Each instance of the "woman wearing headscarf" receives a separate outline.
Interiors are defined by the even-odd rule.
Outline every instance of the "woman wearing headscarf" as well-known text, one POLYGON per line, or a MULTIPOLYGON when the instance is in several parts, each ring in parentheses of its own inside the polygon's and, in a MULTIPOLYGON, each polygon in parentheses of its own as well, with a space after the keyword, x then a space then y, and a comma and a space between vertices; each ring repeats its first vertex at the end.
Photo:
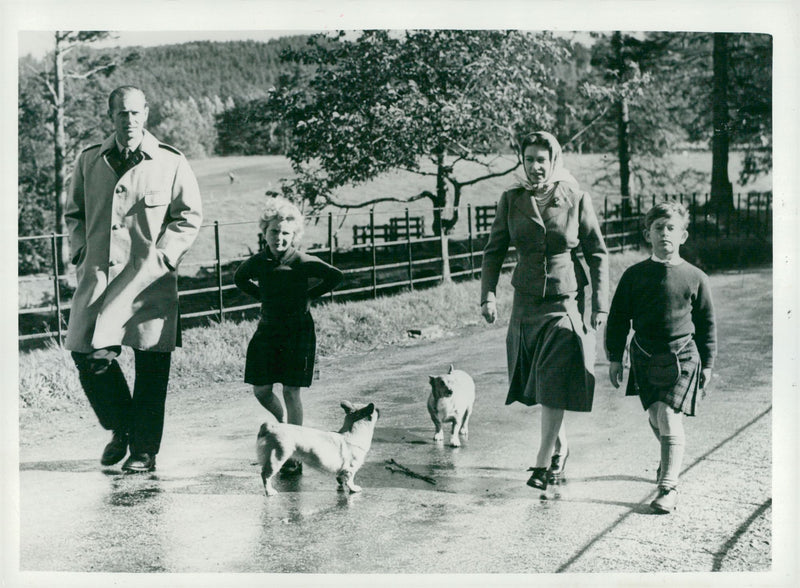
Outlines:
POLYGON ((509 389, 505 404, 520 402, 529 406, 541 404, 541 441, 528 485, 542 490, 563 476, 569 451, 564 423, 564 411, 590 412, 592 407, 594 387, 595 331, 604 323, 608 310, 608 260, 607 251, 589 194, 581 190, 577 181, 563 166, 561 147, 554 136, 544 131, 525 136, 520 146, 525 174, 519 185, 502 194, 484 253, 482 266, 481 311, 487 322, 492 323, 497 319, 496 286, 509 246, 516 247, 518 260, 511 279, 514 294, 506 342, 509 389), (592 287, 590 328, 583 322, 584 289, 590 282, 592 287), (590 271, 588 280, 583 262, 576 254, 579 248, 590 271))

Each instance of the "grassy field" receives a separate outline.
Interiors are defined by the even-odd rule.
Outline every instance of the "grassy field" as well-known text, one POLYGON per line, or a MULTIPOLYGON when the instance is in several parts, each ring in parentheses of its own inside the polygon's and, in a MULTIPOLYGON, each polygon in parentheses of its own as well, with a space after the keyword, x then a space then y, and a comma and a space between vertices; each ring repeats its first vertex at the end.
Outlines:
MULTIPOLYGON (((214 158, 191 161, 203 193, 205 222, 236 223, 220 227, 220 249, 223 260, 244 256, 257 247, 257 221, 266 190, 279 190, 280 178, 292 176, 289 161, 279 155, 214 158), (235 175, 235 182, 231 183, 229 173, 235 175)), ((390 196, 404 198, 435 187, 435 177, 395 172, 385 174, 371 182, 342 190, 336 197, 345 202, 360 202, 370 198, 390 196)), ((594 185, 598 178, 616 168, 615 160, 604 155, 566 153, 565 165, 593 196, 597 209, 601 211, 604 198, 616 199, 617 188, 594 185)), ((464 189, 462 200, 462 219, 466 218, 466 205, 490 205, 496 203, 501 193, 515 184, 514 174, 492 179, 464 189)), ((186 259, 184 271, 189 272, 197 265, 209 265, 215 251, 213 228, 206 227, 186 259)), ((334 227, 341 247, 350 244, 353 224, 366 225, 369 221, 368 209, 351 211, 344 217, 338 209, 333 209, 334 227)), ((676 170, 694 169, 710 178, 711 154, 693 153, 673 155, 671 165, 676 170)), ((310 222, 306 232, 305 244, 308 249, 315 244, 325 245, 327 241, 327 225, 324 221, 317 224, 310 222)), ((405 207, 399 203, 381 203, 375 207, 377 224, 382 224, 392 216, 403 216, 405 207)), ((428 233, 431 225, 431 204, 426 199, 409 206, 411 216, 425 216, 428 233)), ((771 177, 764 177, 756 184, 745 187, 734 185, 734 192, 771 189, 771 177)), ((708 182, 675 187, 671 192, 707 192, 708 182)), ((734 153, 731 158, 730 177, 736 180, 741 164, 740 157, 734 153)), ((481 173, 481 169, 465 167, 459 178, 468 179, 481 173)), ((461 221, 457 229, 466 233, 466 221, 461 221)), ((645 189, 642 194, 651 195, 645 189)))

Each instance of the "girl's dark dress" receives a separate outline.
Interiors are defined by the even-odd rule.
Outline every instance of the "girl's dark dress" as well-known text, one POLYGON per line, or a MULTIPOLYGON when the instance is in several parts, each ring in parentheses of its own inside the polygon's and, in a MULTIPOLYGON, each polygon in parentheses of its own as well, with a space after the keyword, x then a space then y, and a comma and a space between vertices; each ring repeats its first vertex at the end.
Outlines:
POLYGON ((342 280, 343 272, 317 258, 290 247, 278 261, 268 250, 259 253, 241 263, 234 276, 235 285, 244 292, 260 300, 262 305, 260 322, 248 346, 245 371, 245 382, 257 386, 279 383, 294 387, 308 387, 312 383, 316 348, 315 326, 310 311, 310 301, 334 289, 342 280))

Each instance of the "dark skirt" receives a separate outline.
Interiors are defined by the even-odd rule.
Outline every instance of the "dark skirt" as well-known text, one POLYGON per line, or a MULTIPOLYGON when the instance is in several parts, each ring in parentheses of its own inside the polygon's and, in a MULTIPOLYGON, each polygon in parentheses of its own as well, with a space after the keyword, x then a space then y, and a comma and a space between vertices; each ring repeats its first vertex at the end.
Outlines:
POLYGON ((245 370, 245 382, 257 386, 280 383, 286 386, 301 387, 310 387, 313 378, 316 348, 315 326, 311 314, 307 313, 286 317, 268 322, 260 322, 256 331, 248 345, 245 370))
POLYGON ((583 412, 588 412, 592 409, 595 380, 593 370, 594 359, 593 334, 585 328, 578 312, 576 299, 571 296, 536 301, 526 296, 515 293, 514 309, 511 317, 506 341, 509 378, 509 390, 505 404, 519 402, 529 406, 539 404, 552 408, 583 412))
POLYGON ((632 341, 630 345, 631 370, 625 395, 638 395, 645 411, 656 401, 663 402, 675 410, 694 417, 700 380, 701 364, 699 354, 693 338, 687 341, 678 341, 671 345, 665 345, 658 349, 650 347, 643 347, 636 341, 632 341), (680 365, 680 373, 677 381, 674 385, 666 387, 653 386, 646 376, 646 372, 650 354, 656 352, 663 352, 670 349, 677 354, 680 365))

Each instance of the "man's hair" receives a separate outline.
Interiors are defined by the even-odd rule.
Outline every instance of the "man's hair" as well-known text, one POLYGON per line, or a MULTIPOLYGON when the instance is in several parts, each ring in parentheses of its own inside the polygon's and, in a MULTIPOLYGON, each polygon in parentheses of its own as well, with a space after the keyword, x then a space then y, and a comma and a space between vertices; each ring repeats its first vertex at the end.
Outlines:
POLYGON ((108 106, 109 112, 113 112, 113 104, 115 99, 119 97, 120 98, 129 93, 140 93, 145 99, 145 106, 146 104, 146 97, 144 93, 140 88, 130 85, 124 85, 114 89, 109 95, 108 100, 108 106))
POLYGON ((266 204, 259 219, 259 227, 265 237, 268 225, 275 220, 291 222, 295 228, 295 232, 292 244, 298 243, 302 237, 304 232, 304 220, 301 212, 297 206, 286 198, 279 196, 269 196, 267 200, 266 204))
POLYGON ((645 229, 649 230, 654 221, 660 218, 668 218, 672 216, 676 216, 680 218, 683 224, 683 228, 687 230, 689 223, 689 215, 687 209, 680 202, 673 200, 669 200, 658 203, 654 206, 646 213, 645 220, 645 229))

